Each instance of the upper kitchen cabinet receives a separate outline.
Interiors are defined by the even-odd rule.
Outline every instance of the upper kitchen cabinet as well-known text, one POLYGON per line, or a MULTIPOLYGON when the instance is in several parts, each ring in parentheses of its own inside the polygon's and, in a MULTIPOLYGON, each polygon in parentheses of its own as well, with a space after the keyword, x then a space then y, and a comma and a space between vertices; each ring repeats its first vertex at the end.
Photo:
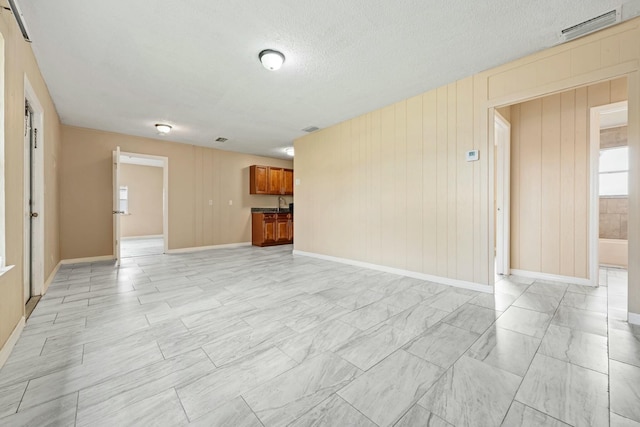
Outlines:
POLYGON ((293 170, 275 167, 254 165, 250 167, 250 194, 286 195, 293 195, 293 170))

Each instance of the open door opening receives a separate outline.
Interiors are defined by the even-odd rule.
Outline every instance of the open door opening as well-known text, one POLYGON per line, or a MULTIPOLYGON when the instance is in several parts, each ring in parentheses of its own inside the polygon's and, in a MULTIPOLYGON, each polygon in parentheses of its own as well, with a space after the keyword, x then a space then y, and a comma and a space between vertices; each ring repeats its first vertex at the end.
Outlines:
POLYGON ((511 125, 497 110, 495 113, 495 136, 494 140, 495 146, 495 219, 495 271, 497 275, 505 276, 510 274, 510 161, 511 125))
POLYGON ((114 225, 114 253, 118 263, 123 258, 164 254, 168 249, 168 157, 135 153, 121 152, 117 149, 114 153, 114 181, 113 185, 114 225))

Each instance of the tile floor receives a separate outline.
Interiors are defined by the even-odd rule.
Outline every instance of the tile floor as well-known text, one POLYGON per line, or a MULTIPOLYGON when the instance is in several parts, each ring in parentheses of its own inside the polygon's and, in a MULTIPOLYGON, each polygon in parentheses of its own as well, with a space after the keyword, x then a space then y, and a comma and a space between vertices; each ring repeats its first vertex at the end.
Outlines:
POLYGON ((137 256, 152 255, 159 255, 164 253, 164 241, 162 237, 143 237, 141 238, 123 238, 121 241, 121 256, 125 258, 137 256))
POLYGON ((35 310, 7 364, 0 370, 0 426, 181 426, 323 426, 640 426, 640 328, 625 323, 626 271, 602 269, 600 289, 512 279, 498 281, 495 296, 310 258, 291 256, 291 246, 265 248, 243 247, 190 254, 142 256, 124 259, 119 270, 108 263, 62 266, 48 292, 35 310))

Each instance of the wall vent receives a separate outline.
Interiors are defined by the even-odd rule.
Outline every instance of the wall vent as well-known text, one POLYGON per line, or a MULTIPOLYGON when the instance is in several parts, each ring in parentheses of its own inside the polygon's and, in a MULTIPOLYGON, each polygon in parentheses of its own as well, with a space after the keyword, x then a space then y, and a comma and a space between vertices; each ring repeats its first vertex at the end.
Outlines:
POLYGON ((617 8, 606 13, 590 19, 565 29, 561 30, 560 36, 561 42, 566 42, 586 35, 615 24, 621 21, 621 8, 617 8))
POLYGON ((315 126, 310 126, 301 130, 310 133, 319 130, 319 128, 315 126))
POLYGON ((215 139, 215 142, 218 142, 223 143, 229 140, 227 139, 229 138, 219 137, 215 139))

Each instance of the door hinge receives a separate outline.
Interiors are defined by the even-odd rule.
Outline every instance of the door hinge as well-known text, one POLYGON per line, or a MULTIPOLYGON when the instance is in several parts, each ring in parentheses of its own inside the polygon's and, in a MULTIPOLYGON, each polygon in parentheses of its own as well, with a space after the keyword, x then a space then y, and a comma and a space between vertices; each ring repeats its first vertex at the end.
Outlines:
POLYGON ((37 145, 38 139, 37 141, 38 134, 38 130, 36 127, 34 130, 34 149, 37 149, 38 147, 38 143, 37 145))

